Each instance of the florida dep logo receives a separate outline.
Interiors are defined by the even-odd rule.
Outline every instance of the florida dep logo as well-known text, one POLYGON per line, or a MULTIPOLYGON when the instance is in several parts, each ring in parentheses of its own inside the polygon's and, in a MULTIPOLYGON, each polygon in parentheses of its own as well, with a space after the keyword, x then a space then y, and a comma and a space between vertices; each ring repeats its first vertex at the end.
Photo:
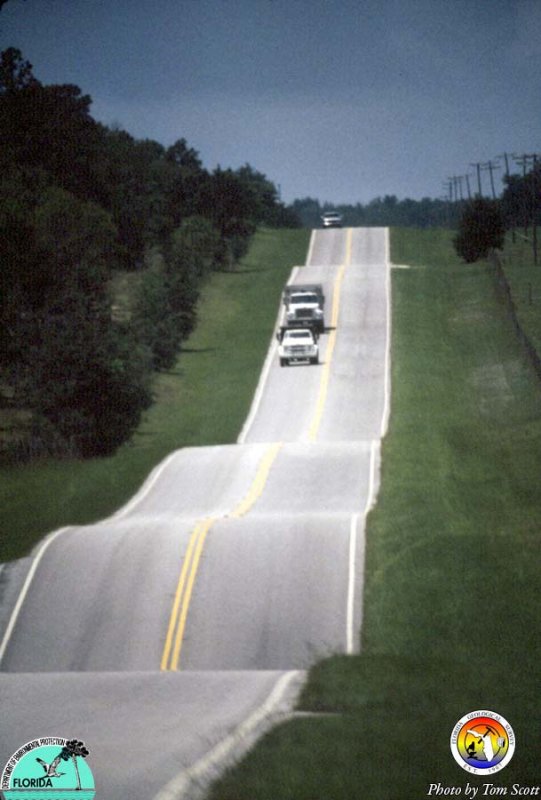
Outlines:
POLYGON ((511 725, 500 715, 490 711, 479 711, 471 712, 460 719, 456 724, 452 731, 450 744, 452 753, 457 763, 466 771, 476 774, 489 774, 494 773, 504 768, 512 758, 515 748, 515 737, 511 725))
POLYGON ((93 800, 95 793, 95 785, 91 770, 86 760, 89 752, 82 741, 57 737, 35 739, 18 749, 8 761, 3 771, 0 787, 4 800, 79 800, 93 800))

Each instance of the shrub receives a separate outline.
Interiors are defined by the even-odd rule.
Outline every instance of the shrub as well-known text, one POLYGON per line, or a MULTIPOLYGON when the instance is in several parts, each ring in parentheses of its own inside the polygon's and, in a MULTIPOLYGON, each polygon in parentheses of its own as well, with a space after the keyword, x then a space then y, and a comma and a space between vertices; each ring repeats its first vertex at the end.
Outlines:
POLYGON ((28 353, 31 378, 28 395, 30 405, 53 426, 56 432, 67 444, 68 452, 85 457, 91 457, 111 454, 130 437, 140 422, 142 411, 150 405, 149 365, 144 349, 137 346, 127 330, 113 325, 107 304, 102 300, 75 293, 58 299, 54 307, 43 308, 36 321, 35 340, 28 353))
POLYGON ((476 198, 466 206, 459 223, 459 231, 453 242, 457 254, 467 263, 472 263, 480 259, 486 258, 492 249, 499 249, 503 247, 505 232, 504 220, 499 202, 481 198, 476 198))

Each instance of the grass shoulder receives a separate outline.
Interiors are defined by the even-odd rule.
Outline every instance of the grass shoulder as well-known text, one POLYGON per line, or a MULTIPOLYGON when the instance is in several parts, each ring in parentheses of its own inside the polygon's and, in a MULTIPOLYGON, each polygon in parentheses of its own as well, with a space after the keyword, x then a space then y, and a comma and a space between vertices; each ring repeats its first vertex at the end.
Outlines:
POLYGON ((541 466, 541 386, 516 337, 489 264, 462 265, 452 251, 450 231, 392 231, 392 262, 421 268, 393 271, 392 412, 389 432, 383 444, 382 483, 377 505, 368 517, 362 645, 360 656, 335 656, 316 665, 311 671, 298 707, 316 716, 302 716, 271 731, 239 766, 229 771, 211 792, 211 800, 276 800, 314 800, 417 798, 426 796, 429 783, 439 781, 448 786, 465 786, 467 776, 454 762, 448 745, 454 723, 467 712, 488 707, 510 720, 520 745, 506 771, 493 780, 500 785, 538 783, 537 755, 532 744, 541 732, 537 713, 541 632, 538 596, 538 554, 541 525, 541 498, 537 487, 541 466))
POLYGON ((541 265, 534 265, 531 241, 525 239, 523 234, 517 231, 514 236, 507 234, 503 256, 503 266, 505 274, 509 283, 519 323, 540 356, 541 354, 541 265))

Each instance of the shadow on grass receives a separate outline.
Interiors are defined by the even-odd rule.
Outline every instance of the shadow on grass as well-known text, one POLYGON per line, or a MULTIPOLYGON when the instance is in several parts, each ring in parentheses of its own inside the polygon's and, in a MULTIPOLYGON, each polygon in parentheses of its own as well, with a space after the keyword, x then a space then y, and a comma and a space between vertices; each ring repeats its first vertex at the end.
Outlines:
POLYGON ((255 268, 248 267, 244 268, 238 268, 228 273, 232 276, 237 275, 242 275, 254 273, 260 273, 273 271, 275 267, 269 267, 263 268, 259 267, 255 268))
MULTIPOLYGON (((182 347, 180 352, 183 354, 187 353, 190 354, 216 352, 217 348, 211 347, 201 348, 185 347, 187 348, 182 347)), ((175 369, 168 374, 179 374, 175 369)))

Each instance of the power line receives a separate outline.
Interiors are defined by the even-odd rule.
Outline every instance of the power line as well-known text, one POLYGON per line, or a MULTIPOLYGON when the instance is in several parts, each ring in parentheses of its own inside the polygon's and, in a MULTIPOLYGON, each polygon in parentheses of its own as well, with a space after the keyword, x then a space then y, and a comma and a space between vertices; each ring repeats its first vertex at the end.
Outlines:
MULTIPOLYGON (((532 164, 531 171, 531 187, 530 208, 532 228, 532 244, 534 265, 537 265, 538 257, 537 235, 536 214, 536 184, 537 160, 539 156, 535 153, 531 154, 524 154, 521 156, 513 156, 516 163, 522 166, 523 174, 523 179, 526 179, 527 171, 528 167, 532 164)), ((528 226, 528 222, 527 215, 525 215, 524 224, 525 235, 527 234, 528 226)))
POLYGON ((495 161, 489 160, 489 161, 481 165, 481 169, 486 171, 487 169, 490 173, 490 177, 492 193, 493 199, 496 199, 496 196, 493 173, 495 170, 500 168, 499 164, 495 161))

